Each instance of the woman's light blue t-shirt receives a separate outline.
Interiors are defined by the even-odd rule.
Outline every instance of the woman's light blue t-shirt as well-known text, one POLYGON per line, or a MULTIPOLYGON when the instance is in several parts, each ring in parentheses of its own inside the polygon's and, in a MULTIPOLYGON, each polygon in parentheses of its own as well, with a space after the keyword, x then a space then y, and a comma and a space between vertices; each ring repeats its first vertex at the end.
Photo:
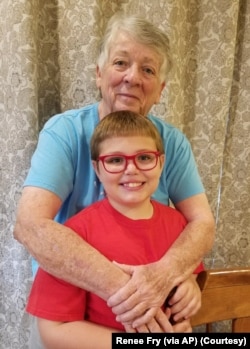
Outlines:
MULTIPOLYGON (((23 186, 33 186, 43 188, 51 191, 60 197, 63 204, 55 219, 56 221, 63 223, 70 217, 78 212, 85 207, 104 197, 104 191, 102 186, 94 172, 91 162, 90 151, 90 140, 94 130, 99 121, 98 108, 98 103, 97 103, 75 110, 70 110, 52 117, 45 125, 40 133, 37 147, 32 157, 30 169, 23 186)), ((162 137, 165 146, 166 160, 157 191, 153 195, 154 199, 168 205, 170 199, 174 204, 192 196, 204 192, 204 188, 200 178, 190 144, 184 134, 179 129, 152 115, 148 115, 149 119, 156 125, 162 137)), ((33 269, 35 271, 38 263, 34 262, 33 269)))

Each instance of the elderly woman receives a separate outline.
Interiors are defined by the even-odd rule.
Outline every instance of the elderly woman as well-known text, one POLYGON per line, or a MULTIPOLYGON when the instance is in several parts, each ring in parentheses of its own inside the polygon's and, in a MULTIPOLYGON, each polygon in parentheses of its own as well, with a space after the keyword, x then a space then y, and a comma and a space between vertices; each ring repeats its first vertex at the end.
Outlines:
MULTIPOLYGON (((26 179, 19 205, 14 236, 25 246, 42 268, 57 277, 96 294, 107 302, 117 316, 117 320, 123 323, 131 323, 136 328, 151 321, 171 290, 189 277, 213 244, 214 236, 214 221, 189 143, 184 135, 177 129, 158 118, 150 114, 151 107, 159 101, 166 82, 167 73, 170 67, 169 42, 166 35, 146 20, 135 16, 117 16, 113 17, 109 23, 103 39, 97 65, 96 82, 101 94, 101 102, 86 106, 78 110, 71 110, 51 118, 41 131, 37 148, 33 156, 30 170, 26 179), (91 165, 89 143, 96 125, 111 111, 130 110, 148 117, 157 127, 163 139, 167 156, 158 188, 154 194, 154 199, 168 205, 170 200, 185 217, 188 223, 180 236, 158 262, 140 266, 118 265, 108 261, 70 229, 62 225, 67 219, 92 203, 105 197, 103 188, 91 165)), ((185 313, 180 312, 176 318, 185 317, 185 313)), ((35 260, 33 266, 36 272, 35 260)))

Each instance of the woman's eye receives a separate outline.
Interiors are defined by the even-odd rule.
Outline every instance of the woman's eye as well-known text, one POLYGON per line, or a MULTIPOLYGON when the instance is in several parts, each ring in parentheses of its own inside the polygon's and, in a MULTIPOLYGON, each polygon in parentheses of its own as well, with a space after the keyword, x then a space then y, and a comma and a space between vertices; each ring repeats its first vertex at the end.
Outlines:
POLYGON ((147 67, 143 69, 145 73, 149 74, 150 75, 155 75, 154 71, 150 68, 147 68, 147 67))
POLYGON ((126 62, 121 60, 118 61, 117 60, 114 64, 118 66, 122 66, 126 64, 126 62))

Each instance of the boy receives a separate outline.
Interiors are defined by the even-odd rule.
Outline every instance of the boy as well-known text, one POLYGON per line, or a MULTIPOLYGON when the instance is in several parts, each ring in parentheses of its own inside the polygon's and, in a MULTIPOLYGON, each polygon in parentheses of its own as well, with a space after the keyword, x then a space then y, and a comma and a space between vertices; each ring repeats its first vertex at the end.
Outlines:
MULTIPOLYGON (((110 114, 101 120, 95 130, 91 140, 91 158, 98 180, 102 183, 105 190, 106 197, 85 209, 69 219, 64 225, 72 229, 92 246, 94 250, 98 250, 103 256, 111 261, 115 261, 117 268, 121 268, 128 272, 129 279, 129 265, 138 265, 153 264, 164 256, 166 249, 170 247, 182 231, 187 223, 184 217, 176 210, 152 200, 151 196, 158 186, 165 159, 164 148, 161 138, 156 128, 150 120, 131 111, 118 111, 110 114)), ((58 279, 39 268, 32 288, 27 307, 27 311, 38 318, 39 331, 46 348, 96 348, 111 348, 111 333, 115 331, 123 331, 129 329, 129 324, 117 322, 115 315, 103 300, 94 294, 58 279)), ((188 318, 195 313, 200 304, 200 291, 193 275, 187 280, 179 285, 175 293, 169 300, 170 307, 159 309, 154 319, 143 328, 139 332, 153 332, 190 331, 188 318), (171 316, 180 323, 172 326, 167 319, 171 316)), ((201 264, 195 273, 203 269, 201 264)))

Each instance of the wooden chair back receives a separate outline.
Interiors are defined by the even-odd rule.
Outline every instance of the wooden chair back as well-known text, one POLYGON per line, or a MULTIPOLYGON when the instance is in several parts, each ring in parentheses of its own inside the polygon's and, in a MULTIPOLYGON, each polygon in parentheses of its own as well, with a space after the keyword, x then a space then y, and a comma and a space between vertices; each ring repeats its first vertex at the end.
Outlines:
POLYGON ((197 280, 200 286, 202 293, 202 305, 198 312, 191 319, 192 326, 206 325, 206 332, 212 332, 212 323, 214 323, 226 320, 232 320, 232 332, 250 332, 250 267, 244 267, 240 268, 211 269, 201 272, 198 276, 197 280))

